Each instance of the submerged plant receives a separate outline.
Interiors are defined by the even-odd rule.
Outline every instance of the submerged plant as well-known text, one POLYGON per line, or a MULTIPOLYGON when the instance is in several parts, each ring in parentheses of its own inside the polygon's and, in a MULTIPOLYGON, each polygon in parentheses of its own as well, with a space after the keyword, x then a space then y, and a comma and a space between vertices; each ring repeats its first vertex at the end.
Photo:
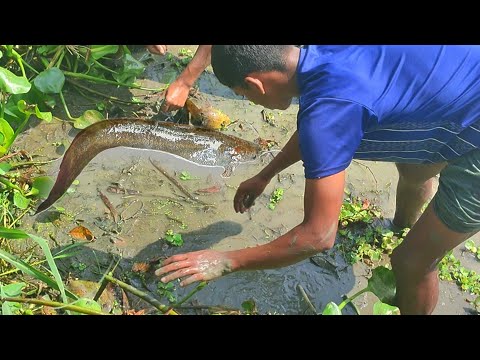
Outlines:
POLYGON ((368 285, 364 288, 338 305, 333 302, 328 303, 322 313, 322 315, 342 315, 342 309, 356 298, 366 292, 371 292, 379 298, 378 302, 374 304, 374 310, 373 308, 374 315, 398 315, 400 313, 398 308, 389 304, 393 303, 396 291, 395 278, 393 271, 383 266, 380 266, 372 270, 372 275, 368 280, 368 285))
POLYGON ((278 204, 283 198, 284 193, 284 189, 282 188, 276 188, 272 193, 270 197, 270 200, 268 206, 269 209, 274 210, 275 208, 278 204))

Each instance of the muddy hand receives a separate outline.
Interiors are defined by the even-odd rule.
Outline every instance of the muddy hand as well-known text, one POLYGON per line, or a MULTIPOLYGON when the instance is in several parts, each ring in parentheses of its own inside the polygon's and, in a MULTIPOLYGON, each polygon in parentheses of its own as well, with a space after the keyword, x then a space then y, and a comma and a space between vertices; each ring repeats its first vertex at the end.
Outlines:
POLYGON ((260 195, 261 195, 265 188, 268 184, 269 180, 263 178, 257 175, 241 183, 235 195, 234 200, 234 206, 235 212, 243 213, 255 204, 255 199, 260 195))
POLYGON ((154 54, 163 55, 167 52, 167 45, 148 45, 146 46, 148 51, 154 54))
POLYGON ((177 110, 184 107, 186 101, 189 95, 190 87, 178 78, 166 89, 165 98, 163 103, 161 106, 161 112, 169 112, 177 110))
POLYGON ((222 276, 232 271, 231 261, 226 254, 227 253, 211 250, 202 250, 199 251, 175 255, 168 258, 163 262, 162 267, 155 271, 155 275, 159 276, 170 273, 160 279, 164 283, 180 278, 185 278, 179 285, 185 286, 198 281, 208 281, 222 276))

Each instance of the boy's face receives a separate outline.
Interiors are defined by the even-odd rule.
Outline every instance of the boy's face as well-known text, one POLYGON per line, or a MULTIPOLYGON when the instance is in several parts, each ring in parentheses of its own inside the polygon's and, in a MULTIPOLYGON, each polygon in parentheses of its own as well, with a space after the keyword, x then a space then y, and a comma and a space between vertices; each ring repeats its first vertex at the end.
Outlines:
POLYGON ((286 95, 284 91, 280 91, 277 87, 273 86, 264 86, 267 84, 263 84, 265 89, 263 93, 259 88, 255 87, 235 87, 232 89, 236 94, 240 96, 245 96, 249 100, 256 104, 261 105, 269 109, 286 110, 290 105, 292 101, 292 97, 286 95))

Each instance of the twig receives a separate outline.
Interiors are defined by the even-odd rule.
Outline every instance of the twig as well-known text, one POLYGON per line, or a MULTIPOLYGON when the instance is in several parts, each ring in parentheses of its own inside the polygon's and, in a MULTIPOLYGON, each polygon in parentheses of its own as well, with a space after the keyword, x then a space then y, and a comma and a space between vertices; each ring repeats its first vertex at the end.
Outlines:
POLYGON ((298 283, 297 287, 299 290, 301 294, 308 306, 314 313, 315 314, 317 314, 317 312, 314 306, 311 302, 302 286, 299 284, 298 283))
POLYGON ((144 205, 143 201, 139 200, 141 204, 140 210, 139 208, 134 214, 127 218, 124 218, 123 214, 124 214, 127 209, 135 203, 138 201, 133 201, 128 205, 125 208, 120 215, 120 218, 124 221, 126 221, 136 216, 139 212, 143 210, 144 206, 144 205))
POLYGON ((21 188, 20 188, 16 185, 12 183, 6 179, 2 177, 0 177, 0 183, 1 183, 7 187, 13 189, 17 190, 21 193, 23 192, 21 188))
POLYGON ((108 286, 108 282, 104 277, 104 280, 102 281, 100 286, 98 290, 93 299, 95 301, 97 301, 100 297, 106 288, 107 284, 108 286))
POLYGON ((375 182, 376 186, 376 188, 378 187, 378 183, 376 178, 373 172, 370 168, 370 167, 364 164, 363 164, 356 160, 351 160, 358 165, 360 165, 366 168, 367 168, 367 169, 371 174, 375 182))
POLYGON ((241 125, 241 123, 245 123, 249 126, 256 132, 259 137, 260 135, 260 134, 258 130, 250 123, 246 121, 239 121, 241 125))
POLYGON ((143 300, 149 303, 163 313, 169 315, 179 315, 175 311, 171 310, 171 308, 161 303, 156 299, 150 295, 136 288, 117 279, 112 277, 111 275, 105 275, 105 279, 117 285, 123 289, 137 296, 143 300))
POLYGON ((9 224, 8 228, 13 228, 13 227, 17 221, 19 221, 29 210, 30 212, 30 208, 26 207, 28 208, 24 210, 13 222, 9 224))
POLYGON ((166 217, 170 220, 174 221, 180 224, 181 225, 185 225, 185 223, 180 219, 173 216, 168 212, 166 212, 164 213, 166 217))
MULTIPOLYGON (((112 258, 107 270, 103 275, 101 280, 99 288, 96 293, 93 299, 95 301, 97 301, 100 297, 106 288, 108 284, 108 282, 105 278, 105 276, 112 272, 116 267, 121 259, 119 258, 113 269, 112 271, 112 269, 113 263, 114 265, 115 258, 112 258)), ((95 252, 93 252, 94 254, 95 256, 95 252)))
POLYGON ((122 297, 123 313, 125 314, 130 310, 130 306, 129 302, 128 297, 125 291, 121 288, 122 297))
POLYGON ((38 299, 29 299, 9 297, 4 297, 0 298, 0 302, 7 301, 12 302, 25 303, 34 304, 52 307, 57 308, 62 308, 66 310, 69 310, 85 314, 92 315, 111 315, 109 314, 90 309, 74 305, 51 301, 38 299))
POLYGON ((12 169, 15 168, 25 166, 30 166, 43 165, 51 163, 56 161, 62 158, 63 157, 60 157, 58 158, 46 161, 30 161, 24 162, 12 163, 10 164, 12 169))
POLYGON ((19 155, 27 156, 31 161, 31 158, 27 153, 25 150, 19 150, 21 151, 14 152, 4 156, 0 157, 0 162, 2 162, 12 157, 19 155))
POLYGON ((75 88, 75 89, 79 94, 87 99, 92 101, 92 104, 83 104, 86 105, 96 105, 98 103, 98 99, 93 97, 93 96, 88 95, 83 91, 79 88, 75 88))
POLYGON ((165 90, 165 88, 158 88, 156 89, 148 88, 133 84, 127 84, 100 78, 88 75, 81 73, 73 73, 68 71, 64 71, 64 75, 69 76, 67 77, 79 78, 84 80, 96 82, 98 83, 109 84, 117 86, 121 86, 143 90, 156 92, 160 92, 165 90))
POLYGON ((181 310, 187 310, 192 309, 190 310, 201 309, 205 309, 213 311, 226 311, 237 312, 241 312, 241 310, 233 308, 223 307, 225 306, 205 305, 192 305, 188 306, 175 306, 176 309, 181 310))
MULTIPOLYGON (((356 312, 358 316, 359 315, 361 314, 360 311, 356 305, 352 300, 350 303, 356 312)), ((343 295, 342 298, 344 300, 348 299, 348 296, 347 295, 343 295)))
POLYGON ((153 166, 165 176, 172 183, 183 193, 190 199, 203 205, 210 206, 214 206, 214 205, 206 203, 196 198, 184 187, 173 177, 170 175, 150 158, 149 159, 153 166))
POLYGON ((89 88, 76 82, 76 81, 70 79, 66 79, 66 81, 77 87, 94 94, 101 96, 110 100, 111 101, 120 103, 128 105, 130 105, 134 104, 134 105, 138 104, 142 105, 143 104, 148 104, 145 102, 135 102, 123 100, 116 97, 111 96, 89 88))
POLYGON ((202 281, 188 294, 181 300, 173 305, 171 306, 174 307, 174 308, 179 306, 185 302, 189 299, 196 293, 201 290, 207 285, 207 281, 202 281))
POLYGON ((107 197, 98 189, 97 190, 102 200, 109 210, 115 223, 118 223, 118 213, 113 205, 107 197))

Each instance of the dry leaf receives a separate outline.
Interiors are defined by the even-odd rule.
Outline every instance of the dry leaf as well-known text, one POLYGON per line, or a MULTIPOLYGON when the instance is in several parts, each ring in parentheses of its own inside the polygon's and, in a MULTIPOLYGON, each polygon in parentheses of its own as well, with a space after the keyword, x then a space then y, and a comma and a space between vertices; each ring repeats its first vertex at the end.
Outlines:
POLYGON ((90 241, 90 242, 95 240, 95 237, 90 230, 85 227, 81 226, 76 226, 78 227, 73 228, 69 233, 71 236, 77 239, 90 241))
POLYGON ((273 146, 276 146, 280 145, 274 140, 267 139, 261 138, 260 137, 254 140, 254 142, 258 144, 261 147, 268 150, 269 149, 273 146))
POLYGON ((209 194, 214 193, 218 193, 221 189, 222 188, 218 185, 215 185, 208 188, 200 189, 196 190, 197 193, 207 193, 209 194))
POLYGON ((137 311, 133 309, 129 309, 131 310, 128 310, 123 314, 128 315, 145 315, 145 309, 140 309, 142 310, 137 311))
POLYGON ((53 308, 48 306, 43 306, 41 311, 43 315, 57 315, 57 311, 53 308))
POLYGON ((362 203, 362 209, 364 209, 364 210, 368 208, 370 205, 370 203, 368 199, 364 199, 362 203))
POLYGON ((139 272, 144 273, 148 271, 150 267, 151 266, 147 263, 141 262, 139 263, 134 263, 132 267, 132 271, 135 272, 139 272))

